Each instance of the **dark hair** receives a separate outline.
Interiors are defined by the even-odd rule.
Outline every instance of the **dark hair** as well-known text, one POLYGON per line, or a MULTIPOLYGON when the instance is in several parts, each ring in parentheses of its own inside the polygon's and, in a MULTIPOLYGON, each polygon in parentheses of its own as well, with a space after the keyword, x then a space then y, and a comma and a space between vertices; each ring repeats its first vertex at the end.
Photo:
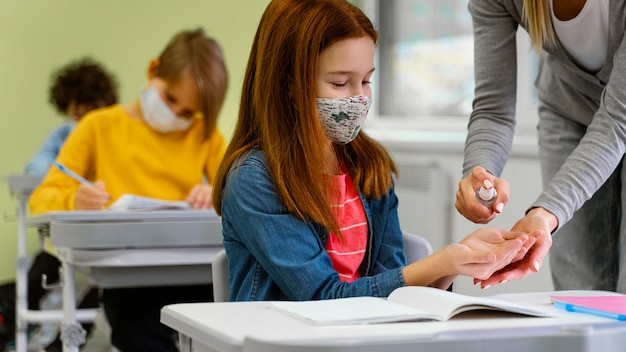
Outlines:
MULTIPOLYGON (((334 215, 328 202, 323 173, 328 163, 320 151, 328 146, 328 138, 319 119, 316 106, 316 80, 319 55, 325 49, 336 42, 344 39, 369 37, 376 43, 378 35, 371 22, 360 9, 344 0, 272 0, 262 16, 252 47, 242 89, 238 122, 233 136, 216 176, 213 195, 213 204, 217 212, 221 214, 221 203, 225 179, 232 165, 255 146, 263 150, 278 193, 288 210, 302 219, 315 221, 330 231, 339 232, 334 215)), ((395 164, 385 149, 378 143, 361 131, 355 140, 348 144, 334 147, 339 158, 344 161, 355 184, 366 197, 378 198, 386 194, 392 186, 392 172, 396 171, 395 164)))
POLYGON ((195 30, 181 32, 174 36, 160 55, 159 62, 155 75, 171 83, 177 80, 184 74, 189 73, 194 80, 200 93, 201 107, 206 128, 204 135, 208 138, 215 128, 219 112, 222 106, 226 93, 228 81, 228 75, 221 48, 215 39, 206 36, 204 31, 200 28, 195 30))
POLYGON ((61 68, 52 74, 51 81, 52 82, 49 93, 49 102, 61 113, 65 114, 70 104, 73 102, 77 105, 81 105, 93 108, 105 107, 117 103, 117 82, 115 76, 108 72, 101 64, 89 57, 85 57, 72 62, 61 68))

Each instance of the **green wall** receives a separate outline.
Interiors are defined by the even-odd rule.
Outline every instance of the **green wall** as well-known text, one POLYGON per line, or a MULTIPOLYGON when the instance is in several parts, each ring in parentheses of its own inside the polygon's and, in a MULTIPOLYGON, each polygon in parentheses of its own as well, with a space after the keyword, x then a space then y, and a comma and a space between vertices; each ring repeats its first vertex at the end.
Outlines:
MULTIPOLYGON (((230 77, 229 91, 220 118, 219 127, 228 139, 231 135, 236 119, 241 84, 250 47, 259 20, 269 0, 182 0, 176 1, 154 0, 109 0, 105 1, 85 0, 0 0, 0 208, 2 212, 0 223, 0 281, 14 278, 17 224, 15 218, 16 200, 10 195, 5 175, 19 173, 30 156, 39 146, 50 130, 63 121, 47 101, 50 73, 71 60, 88 54, 101 62, 118 77, 120 88, 120 101, 123 105, 137 98, 146 81, 147 62, 157 55, 175 33, 183 29, 202 27, 220 42, 224 50, 230 77)), ((37 250, 37 237, 34 231, 29 229, 29 251, 37 250)))

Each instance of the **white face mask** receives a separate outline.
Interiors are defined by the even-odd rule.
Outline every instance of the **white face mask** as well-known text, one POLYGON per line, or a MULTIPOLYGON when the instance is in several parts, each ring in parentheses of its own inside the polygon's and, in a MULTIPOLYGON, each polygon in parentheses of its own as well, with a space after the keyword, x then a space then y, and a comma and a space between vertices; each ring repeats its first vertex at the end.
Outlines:
POLYGON ((366 117, 372 101, 366 96, 360 95, 346 98, 317 98, 316 101, 318 113, 328 136, 335 144, 345 144, 349 143, 356 138, 366 117))
POLYGON ((141 97, 141 106, 145 122, 155 130, 164 133, 181 130, 187 130, 193 122, 193 120, 181 118, 175 115, 163 100, 154 86, 148 89, 143 91, 141 97))

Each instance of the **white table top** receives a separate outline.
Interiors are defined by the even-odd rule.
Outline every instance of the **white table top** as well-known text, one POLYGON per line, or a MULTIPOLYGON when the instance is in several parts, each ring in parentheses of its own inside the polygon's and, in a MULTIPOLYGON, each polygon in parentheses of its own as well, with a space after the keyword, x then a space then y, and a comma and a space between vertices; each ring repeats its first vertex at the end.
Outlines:
POLYGON ((31 175, 11 174, 6 177, 11 193, 17 195, 17 197, 25 201, 36 187, 40 184, 44 176, 42 175, 31 175))
POLYGON ((75 249, 114 249, 137 248, 216 247, 222 247, 222 241, 221 220, 214 211, 204 210, 156 210, 152 211, 134 211, 122 212, 100 211, 60 211, 50 212, 27 219, 27 226, 50 225, 50 243, 56 247, 65 247, 75 249))
MULTIPOLYGON (((564 337, 577 337, 582 340, 593 337, 600 329, 612 337, 611 343, 616 343, 614 336, 621 336, 620 352, 626 341, 626 323, 589 315, 559 311, 551 307, 549 297, 552 292, 500 295, 503 299, 555 310, 557 318, 537 318, 494 312, 467 313, 445 322, 412 322, 360 325, 332 326, 314 326, 279 312, 269 307, 269 302, 245 302, 178 304, 163 307, 160 321, 192 339, 196 345, 210 346, 214 351, 289 351, 295 348, 301 351, 364 351, 369 347, 372 351, 389 349, 390 344, 394 346, 393 351, 399 351, 403 342, 414 347, 439 341, 461 341, 470 350, 480 344, 482 351, 490 351, 484 342, 505 338, 529 342, 533 339, 554 337, 554 341, 543 341, 550 344, 564 337)), ((560 291, 559 294, 593 294, 594 291, 560 291)), ((595 290, 596 294, 612 294, 595 290)), ((425 350, 433 351, 433 344, 425 350)), ((531 350, 538 351, 536 344, 531 350)), ((506 352, 517 351, 514 347, 506 352)))
POLYGON ((214 211, 204 210, 153 210, 149 211, 126 211, 122 212, 114 211, 54 211, 31 217, 26 221, 29 226, 33 226, 55 222, 79 222, 83 223, 96 222, 102 223, 107 222, 142 221, 142 222, 165 221, 216 221, 220 219, 214 211))
POLYGON ((55 211, 28 218, 27 225, 49 227, 50 242, 54 247, 55 254, 65 263, 70 264, 87 274, 97 285, 107 288, 139 286, 201 284, 212 282, 211 263, 216 253, 223 248, 222 243, 221 220, 214 211, 202 210, 156 210, 123 212, 101 211, 55 211))

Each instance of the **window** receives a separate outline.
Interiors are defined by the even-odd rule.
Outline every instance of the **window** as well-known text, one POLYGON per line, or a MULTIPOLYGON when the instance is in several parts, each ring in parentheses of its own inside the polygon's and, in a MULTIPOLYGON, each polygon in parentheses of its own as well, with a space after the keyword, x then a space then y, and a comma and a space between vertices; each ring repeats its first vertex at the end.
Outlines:
MULTIPOLYGON (((361 7, 372 20, 380 35, 377 51, 376 73, 373 78, 374 100, 372 119, 379 125, 411 127, 421 128, 425 125, 445 129, 464 130, 471 112, 474 89, 472 20, 467 8, 469 0, 355 0, 356 5, 361 7)), ((537 119, 533 85, 534 61, 527 34, 521 29, 518 38, 518 124, 517 133, 534 132, 537 119)))

